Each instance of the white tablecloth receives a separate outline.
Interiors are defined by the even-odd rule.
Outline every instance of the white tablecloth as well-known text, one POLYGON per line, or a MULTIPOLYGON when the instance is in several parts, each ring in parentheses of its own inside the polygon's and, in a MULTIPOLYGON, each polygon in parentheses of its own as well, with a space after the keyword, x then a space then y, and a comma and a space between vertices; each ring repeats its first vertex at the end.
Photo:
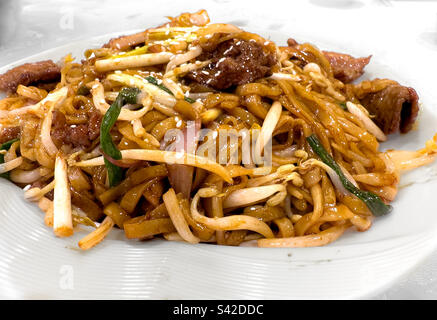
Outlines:
MULTIPOLYGON (((329 17, 330 10, 342 10, 345 15, 356 15, 358 23, 385 23, 380 21, 368 21, 361 19, 361 13, 392 8, 389 12, 394 15, 407 11, 422 17, 411 25, 410 32, 405 42, 405 46, 418 41, 411 41, 412 36, 422 44, 437 50, 437 3, 433 1, 422 1, 382 0, 378 1, 338 0, 313 0, 306 2, 270 0, 258 3, 254 1, 209 0, 187 1, 161 0, 157 1, 83 0, 48 0, 44 1, 20 0, 0 0, 0 67, 44 50, 66 44, 73 41, 123 30, 139 29, 149 25, 144 18, 151 14, 168 15, 176 15, 181 12, 194 11, 200 8, 206 8, 213 17, 214 9, 220 6, 229 6, 230 21, 238 24, 238 15, 248 16, 244 11, 235 12, 234 7, 242 8, 246 5, 253 9, 258 6, 262 13, 267 2, 273 8, 279 9, 277 17, 283 19, 287 17, 287 10, 303 10, 307 13, 314 9, 325 10, 329 17)), ((432 256, 419 263, 415 269, 383 293, 379 294, 375 299, 437 299, 437 251, 432 256)), ((397 26, 392 24, 383 28, 390 28, 396 34, 397 26)), ((408 20, 399 20, 400 25, 409 24, 408 20)))

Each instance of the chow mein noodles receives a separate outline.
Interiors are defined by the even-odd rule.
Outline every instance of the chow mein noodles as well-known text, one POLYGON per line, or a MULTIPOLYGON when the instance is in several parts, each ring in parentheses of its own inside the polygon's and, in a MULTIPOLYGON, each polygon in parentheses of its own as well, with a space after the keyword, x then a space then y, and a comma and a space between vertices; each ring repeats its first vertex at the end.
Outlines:
POLYGON ((185 13, 158 27, 112 39, 102 47, 85 51, 85 58, 80 63, 67 54, 58 64, 50 60, 29 63, 13 68, 0 76, 0 90, 7 94, 0 102, 0 174, 23 189, 25 199, 36 203, 45 214, 44 222, 59 237, 68 237, 79 231, 92 230, 77 243, 85 251, 98 244, 115 228, 122 229, 128 239, 144 240, 158 238, 195 244, 200 242, 234 246, 255 242, 259 247, 308 247, 325 245, 337 239, 348 229, 367 231, 376 217, 391 213, 390 203, 396 198, 400 176, 405 171, 431 163, 437 156, 437 136, 425 143, 424 148, 416 151, 379 151, 379 143, 387 140, 389 134, 412 131, 419 110, 418 97, 415 90, 388 79, 357 81, 371 57, 355 58, 347 54, 320 50, 312 44, 298 42, 291 37, 283 47, 231 24, 211 23, 205 10, 194 13, 185 13))

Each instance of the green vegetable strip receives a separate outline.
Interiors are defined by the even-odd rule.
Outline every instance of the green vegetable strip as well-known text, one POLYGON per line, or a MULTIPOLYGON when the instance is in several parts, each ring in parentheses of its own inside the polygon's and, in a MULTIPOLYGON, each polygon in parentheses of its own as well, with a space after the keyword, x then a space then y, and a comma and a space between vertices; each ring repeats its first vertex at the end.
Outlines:
MULTIPOLYGON (((121 111, 122 106, 128 103, 133 104, 137 103, 137 97, 140 92, 139 88, 123 88, 120 92, 117 97, 105 114, 102 120, 100 131, 100 145, 104 153, 115 160, 122 160, 121 152, 117 148, 113 142, 110 133, 111 129, 115 123, 121 111)), ((116 185, 123 179, 123 170, 106 159, 104 161, 108 172, 109 182, 111 187, 116 185)))
POLYGON ((85 96, 89 94, 90 94, 90 89, 84 85, 82 85, 78 88, 77 93, 77 95, 81 95, 85 96))
POLYGON ((380 216, 384 215, 388 213, 392 210, 392 206, 384 204, 380 197, 373 193, 368 191, 363 191, 354 186, 346 177, 342 171, 339 166, 335 161, 324 148, 316 136, 314 134, 306 138, 306 139, 313 150, 321 159, 324 163, 333 169, 339 177, 344 187, 350 192, 364 202, 373 214, 375 216, 380 216))
MULTIPOLYGON (((166 87, 165 86, 158 83, 157 79, 152 76, 149 76, 145 78, 145 80, 154 85, 158 87, 169 94, 173 96, 173 93, 166 87)), ((194 103, 196 101, 188 97, 184 97, 184 100, 190 103, 194 103)))
MULTIPOLYGON (((9 150, 9 149, 14 142, 19 141, 19 139, 17 138, 15 139, 13 139, 4 143, 0 146, 0 150, 9 150)), ((1 174, 0 173, 0 177, 4 178, 9 179, 10 175, 10 172, 6 172, 1 174)), ((4 154, 0 154, 0 163, 4 163, 4 154)))
POLYGON ((194 103, 195 101, 195 100, 188 97, 184 97, 184 100, 190 103, 194 103))
POLYGON ((10 140, 4 143, 0 146, 0 150, 9 150, 9 149, 14 142, 19 141, 19 138, 15 138, 15 139, 10 140))
POLYGON ((173 95, 173 94, 168 88, 163 85, 159 84, 157 79, 151 76, 149 76, 145 78, 145 80, 154 85, 158 87, 162 90, 166 92, 171 95, 173 95))

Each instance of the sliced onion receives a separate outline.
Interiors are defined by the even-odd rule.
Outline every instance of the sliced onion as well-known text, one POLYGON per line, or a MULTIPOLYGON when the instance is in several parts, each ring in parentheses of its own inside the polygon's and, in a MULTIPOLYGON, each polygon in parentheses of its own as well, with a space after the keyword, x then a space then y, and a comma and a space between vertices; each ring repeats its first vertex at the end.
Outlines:
POLYGON ((348 111, 359 118, 362 122, 367 130, 372 134, 380 141, 386 141, 387 139, 386 135, 385 135, 379 127, 370 119, 368 115, 363 112, 360 107, 349 101, 346 104, 348 111))
POLYGON ((175 98, 180 99, 184 99, 184 93, 180 87, 176 82, 169 78, 164 78, 162 84, 170 90, 175 98))
POLYGON ((58 151, 58 149, 54 143, 51 137, 51 130, 53 113, 53 107, 51 107, 47 113, 45 117, 41 126, 41 132, 40 136, 41 138, 41 142, 47 152, 50 156, 54 157, 58 151))
MULTIPOLYGON (((141 92, 140 96, 140 100, 143 106, 140 110, 130 110, 126 108, 122 108, 120 113, 118 117, 118 120, 130 121, 141 118, 143 116, 152 109, 152 99, 148 94, 144 95, 141 92)), ((91 91, 93 98, 93 102, 96 108, 104 115, 110 107, 110 105, 106 103, 105 99, 105 95, 103 85, 97 80, 93 82, 91 91)))
POLYGON ((127 162, 126 160, 117 160, 113 158, 104 152, 100 147, 100 151, 106 160, 119 167, 128 168, 133 167, 137 165, 141 162, 140 160, 136 160, 131 162, 127 162))
POLYGON ((160 112, 169 117, 178 116, 179 114, 178 112, 173 109, 173 108, 162 104, 157 102, 153 102, 152 105, 153 108, 160 112))
MULTIPOLYGON (((189 199, 191 191, 192 184, 194 171, 194 167, 181 164, 172 164, 167 166, 168 170, 170 183, 176 192, 177 193, 182 193, 185 198, 189 199)), ((198 137, 200 130, 201 124, 199 120, 194 121, 196 122, 189 121, 186 126, 182 131, 182 135, 183 151, 191 154, 195 154, 197 147, 198 141, 198 137)))
POLYGON ((40 104, 39 108, 45 103, 50 103, 49 107, 48 112, 45 113, 45 116, 41 126, 41 133, 40 131, 41 142, 44 148, 50 156, 54 157, 58 151, 58 149, 55 145, 51 137, 51 128, 52 124, 53 110, 60 104, 64 102, 68 93, 68 87, 63 87, 63 88, 48 94, 46 98, 42 100, 37 104, 33 106, 34 108, 40 104))
POLYGON ((47 168, 42 167, 38 167, 38 168, 28 171, 17 169, 11 172, 10 177, 11 180, 16 183, 22 183, 27 184, 32 183, 38 180, 43 176, 49 174, 51 170, 47 168))
POLYGON ((309 63, 305 65, 303 70, 308 73, 310 72, 321 73, 321 70, 318 64, 314 63, 309 63))
POLYGON ((213 93, 215 93, 211 91, 211 92, 192 93, 190 92, 188 95, 188 97, 195 100, 200 99, 202 100, 207 98, 207 96, 213 93))
POLYGON ((211 63, 211 60, 207 60, 203 61, 197 61, 193 63, 184 64, 180 66, 175 68, 164 75, 165 78, 175 78, 182 75, 187 73, 204 67, 211 63))
POLYGON ((0 164, 0 174, 10 171, 18 167, 22 164, 23 160, 24 159, 20 156, 10 161, 0 164))
POLYGON ((348 172, 346 168, 345 168, 340 164, 338 164, 338 165, 345 176, 355 187, 359 189, 358 183, 355 180, 352 175, 348 172))
POLYGON ((169 107, 173 107, 176 103, 176 99, 174 97, 157 86, 148 82, 140 76, 133 76, 126 74, 122 73, 116 74, 118 73, 114 73, 107 76, 107 79, 113 81, 118 82, 130 87, 136 87, 148 93, 152 96, 154 101, 169 107))
POLYGON ((257 156, 261 156, 263 150, 265 146, 272 137, 272 134, 279 120, 282 110, 282 105, 277 101, 275 101, 270 108, 265 118, 261 129, 260 134, 256 142, 255 148, 257 156))
POLYGON ((288 158, 293 157, 295 152, 298 148, 298 146, 297 145, 293 145, 289 147, 281 150, 277 150, 273 151, 274 154, 282 158, 288 158))
MULTIPOLYGON (((141 138, 146 134, 146 132, 144 128, 140 119, 135 119, 131 121, 133 132, 136 137, 141 138)), ((158 144, 159 146, 159 143, 158 144)))
POLYGON ((223 202, 223 208, 229 208, 240 207, 250 205, 266 199, 271 196, 277 193, 285 198, 286 194, 286 189, 284 185, 280 184, 273 184, 271 185, 239 189, 231 193, 223 202))
POLYGON ((199 56, 202 52, 202 48, 200 46, 196 46, 192 48, 187 52, 182 54, 180 54, 176 55, 171 58, 166 67, 166 69, 165 73, 167 73, 172 70, 177 66, 189 61, 199 56))
POLYGON ((329 176, 333 184, 340 193, 344 195, 348 195, 349 193, 343 185, 339 177, 335 171, 330 167, 324 163, 318 160, 314 159, 310 159, 306 161, 300 166, 306 167, 304 166, 316 165, 324 169, 329 176))
POLYGON ((152 53, 123 57, 107 59, 100 60, 96 61, 95 66, 97 71, 101 72, 105 72, 113 70, 118 70, 122 69, 133 68, 149 66, 167 63, 173 55, 172 53, 168 52, 160 52, 158 53, 152 53))
POLYGON ((53 207, 53 227, 55 235, 61 237, 65 237, 73 235, 73 226, 71 206, 71 197, 69 185, 68 180, 67 169, 67 165, 65 159, 61 156, 57 155, 55 163, 54 175, 55 179, 53 207))

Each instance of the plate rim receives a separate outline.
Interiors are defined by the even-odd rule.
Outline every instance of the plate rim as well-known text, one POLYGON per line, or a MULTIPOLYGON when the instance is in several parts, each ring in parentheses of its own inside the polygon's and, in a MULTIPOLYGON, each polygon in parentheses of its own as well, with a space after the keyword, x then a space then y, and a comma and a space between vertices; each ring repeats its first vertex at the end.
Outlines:
MULTIPOLYGON (((131 30, 107 34, 97 36, 86 39, 80 39, 64 45, 54 47, 7 64, 0 67, 0 72, 2 72, 20 64, 37 60, 43 57, 48 57, 62 51, 67 52, 76 46, 80 47, 83 51, 83 45, 80 44, 86 42, 91 42, 104 39, 126 33, 138 31, 138 29, 131 30)), ((411 264, 408 268, 404 268, 403 272, 399 272, 396 276, 379 286, 374 286, 365 292, 358 293, 350 295, 344 299, 366 299, 384 291, 404 275, 412 270, 416 266, 420 264, 424 260, 437 248, 437 236, 435 236, 428 246, 422 248, 421 253, 414 263, 411 264)), ((0 189, 2 188, 3 182, 0 182, 0 189)), ((208 246, 205 244, 200 244, 200 246, 208 246)), ((3 206, 0 206, 0 210, 3 210, 3 206)), ((0 289, 0 297, 3 295, 0 289)), ((53 238, 55 242, 58 238, 53 238)), ((281 249, 272 249, 275 250, 283 250, 281 249)), ((6 295, 4 298, 9 299, 6 295)), ((250 249, 254 251, 258 249, 250 249)), ((304 250, 310 249, 309 247, 304 250)), ((0 247, 2 247, 1 242, 0 247)))

